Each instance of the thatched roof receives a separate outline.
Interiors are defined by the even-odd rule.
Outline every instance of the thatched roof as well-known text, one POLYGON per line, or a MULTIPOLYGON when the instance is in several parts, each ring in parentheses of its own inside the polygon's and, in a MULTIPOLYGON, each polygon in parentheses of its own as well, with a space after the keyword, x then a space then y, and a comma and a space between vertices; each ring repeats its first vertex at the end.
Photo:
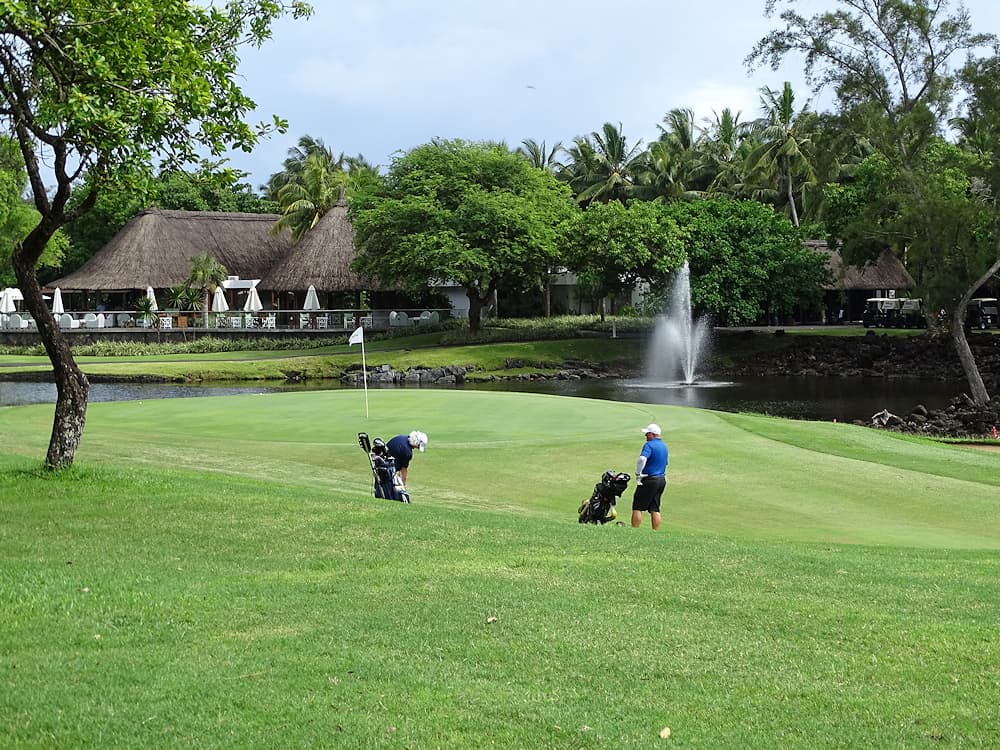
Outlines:
POLYGON ((228 274, 248 278, 262 278, 289 249, 291 242, 290 234, 273 235, 270 230, 279 217, 271 214, 225 213, 166 210, 151 208, 136 216, 80 269, 47 285, 65 290, 93 290, 108 291, 141 290, 149 286, 159 289, 182 285, 190 274, 192 257, 207 252, 226 268, 228 274))
POLYGON ((355 254, 352 224, 347 216, 348 208, 346 202, 341 198, 287 253, 263 276, 259 288, 277 291, 306 290, 311 284, 319 291, 329 292, 363 290, 383 290, 384 285, 358 275, 349 268, 355 254))
POLYGON ((829 247, 822 241, 807 241, 806 245, 815 250, 828 256, 828 262, 832 275, 832 282, 823 288, 829 290, 860 290, 893 289, 898 290, 911 289, 916 286, 915 281, 897 257, 888 249, 884 250, 874 263, 859 267, 845 264, 839 252, 829 247))

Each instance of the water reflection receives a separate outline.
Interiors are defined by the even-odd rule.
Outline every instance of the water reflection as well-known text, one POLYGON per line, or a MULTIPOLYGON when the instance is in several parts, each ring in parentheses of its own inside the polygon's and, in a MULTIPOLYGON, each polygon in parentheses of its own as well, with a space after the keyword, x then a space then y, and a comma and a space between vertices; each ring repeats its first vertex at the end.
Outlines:
MULTIPOLYGON (((870 418, 872 414, 883 409, 902 414, 909 413, 918 403, 932 409, 944 408, 952 397, 963 390, 962 384, 936 381, 850 378, 796 377, 767 377, 738 382, 691 385, 672 383, 648 383, 636 380, 612 379, 599 380, 513 381, 457 386, 469 390, 528 392, 631 402, 656 403, 731 411, 749 411, 793 418, 847 421, 870 418)), ((207 385, 134 383, 109 384, 95 383, 91 385, 90 398, 91 402, 216 396, 346 388, 337 381, 315 381, 300 385, 249 385, 244 382, 207 385)), ((56 394, 54 383, 0 382, 0 406, 55 402, 56 394)))

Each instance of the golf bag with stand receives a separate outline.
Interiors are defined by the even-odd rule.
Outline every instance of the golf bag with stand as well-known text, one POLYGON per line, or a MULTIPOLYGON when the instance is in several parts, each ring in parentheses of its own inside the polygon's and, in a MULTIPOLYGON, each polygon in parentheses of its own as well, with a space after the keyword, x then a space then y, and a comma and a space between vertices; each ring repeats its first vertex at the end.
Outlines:
POLYGON ((578 517, 579 523, 604 524, 617 519, 616 501, 625 491, 631 478, 629 474, 622 472, 617 473, 610 469, 603 474, 600 482, 595 485, 593 492, 589 499, 583 501, 578 509, 578 517))
POLYGON ((359 446, 368 454, 373 475, 373 497, 406 503, 410 503, 410 495, 405 489, 401 477, 396 471, 395 460, 387 451, 385 442, 380 438, 370 440, 368 434, 361 431, 358 435, 359 446))

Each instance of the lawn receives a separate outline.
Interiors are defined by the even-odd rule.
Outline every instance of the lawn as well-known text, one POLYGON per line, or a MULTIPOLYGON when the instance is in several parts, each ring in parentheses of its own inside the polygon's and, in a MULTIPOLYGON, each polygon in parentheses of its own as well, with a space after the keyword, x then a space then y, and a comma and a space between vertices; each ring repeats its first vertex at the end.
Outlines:
POLYGON ((0 409, 0 546, 5 551, 0 583, 0 746, 9 747, 348 747, 354 748, 989 747, 998 743, 1000 675, 995 625, 1000 617, 1000 456, 843 425, 524 394, 414 390, 374 391, 367 420, 360 391, 344 391, 93 404, 75 468, 52 476, 38 470, 51 426, 51 405, 0 409), (631 472, 645 423, 663 423, 672 458, 662 530, 578 526, 574 509, 607 467, 631 472), (367 460, 355 442, 358 429, 386 437, 414 428, 428 432, 431 445, 411 466, 412 506, 372 500, 367 460))

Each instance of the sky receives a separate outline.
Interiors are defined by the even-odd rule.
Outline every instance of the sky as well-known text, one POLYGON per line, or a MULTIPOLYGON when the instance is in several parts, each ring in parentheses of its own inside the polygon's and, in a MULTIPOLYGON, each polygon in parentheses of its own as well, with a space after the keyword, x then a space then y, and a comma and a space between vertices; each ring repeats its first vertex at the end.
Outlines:
MULTIPOLYGON (((552 145, 600 130, 605 121, 620 124, 629 144, 656 140, 665 113, 677 107, 693 109, 699 122, 728 107, 748 120, 759 116, 761 87, 780 89, 785 81, 793 83, 797 108, 808 102, 819 111, 829 106, 829 95, 812 95, 803 78, 800 59, 790 59, 779 72, 766 68, 749 74, 743 60, 765 33, 779 26, 779 20, 764 17, 764 0, 363 0, 312 0, 315 14, 307 20, 282 19, 261 49, 244 49, 240 71, 245 92, 259 105, 250 121, 269 120, 274 113, 289 121, 287 135, 274 134, 251 154, 231 153, 229 164, 250 174, 248 181, 256 187, 264 184, 303 134, 319 138, 336 153, 361 156, 385 169, 400 154, 434 138, 503 141, 514 149, 526 138, 552 145)), ((994 0, 965 0, 975 30, 1000 34, 1000 4, 994 0)), ((808 15, 834 8, 832 0, 804 0, 799 11, 808 15)))

